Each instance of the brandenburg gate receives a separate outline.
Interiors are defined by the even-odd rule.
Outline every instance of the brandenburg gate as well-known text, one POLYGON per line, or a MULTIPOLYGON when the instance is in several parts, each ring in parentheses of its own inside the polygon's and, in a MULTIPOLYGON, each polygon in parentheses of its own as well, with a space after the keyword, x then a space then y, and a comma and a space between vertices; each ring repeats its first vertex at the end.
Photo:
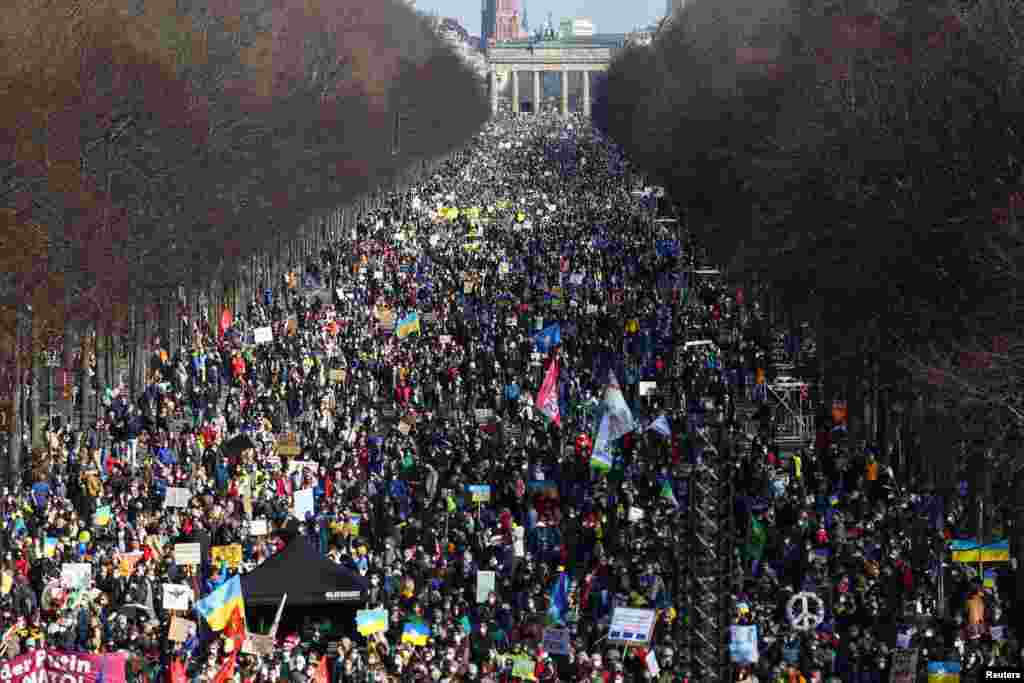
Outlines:
POLYGON ((607 70, 621 43, 616 42, 592 40, 579 38, 570 40, 530 42, 504 42, 488 48, 487 53, 490 81, 490 90, 492 114, 498 114, 501 83, 511 79, 512 114, 519 114, 522 104, 521 95, 520 72, 532 73, 532 92, 531 105, 534 112, 539 112, 541 99, 541 75, 545 72, 560 73, 561 93, 559 112, 565 117, 569 111, 569 77, 572 72, 580 72, 582 79, 582 114, 588 118, 591 114, 590 74, 607 70))

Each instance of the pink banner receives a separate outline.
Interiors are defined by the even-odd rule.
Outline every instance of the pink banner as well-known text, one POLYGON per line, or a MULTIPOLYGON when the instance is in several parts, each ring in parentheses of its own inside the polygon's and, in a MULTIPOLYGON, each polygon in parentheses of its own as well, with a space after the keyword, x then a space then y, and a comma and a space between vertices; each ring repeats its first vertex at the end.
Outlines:
POLYGON ((38 649, 0 663, 0 682, 5 683, 125 683, 125 654, 93 655, 38 649))

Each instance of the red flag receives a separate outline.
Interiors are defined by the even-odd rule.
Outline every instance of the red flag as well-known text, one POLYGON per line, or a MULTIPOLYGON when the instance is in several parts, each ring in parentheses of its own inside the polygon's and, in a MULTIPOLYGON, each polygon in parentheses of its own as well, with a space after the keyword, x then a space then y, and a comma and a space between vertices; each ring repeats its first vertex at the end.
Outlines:
POLYGON ((219 325, 219 337, 223 337, 227 329, 232 325, 233 317, 230 309, 225 308, 222 313, 219 325))
POLYGON ((238 651, 235 649, 213 679, 212 683, 229 683, 234 676, 238 655, 238 651))
POLYGON ((185 665, 180 658, 175 658, 172 662, 170 669, 170 683, 187 683, 187 677, 185 665))
POLYGON ((223 633, 224 637, 234 642, 234 652, 239 652, 246 637, 246 629, 244 612, 240 608, 236 607, 233 611, 224 629, 223 633))
POLYGON ((546 375, 536 399, 536 408, 550 419, 555 424, 560 426, 560 414, 558 400, 558 363, 557 358, 553 358, 548 368, 546 375))

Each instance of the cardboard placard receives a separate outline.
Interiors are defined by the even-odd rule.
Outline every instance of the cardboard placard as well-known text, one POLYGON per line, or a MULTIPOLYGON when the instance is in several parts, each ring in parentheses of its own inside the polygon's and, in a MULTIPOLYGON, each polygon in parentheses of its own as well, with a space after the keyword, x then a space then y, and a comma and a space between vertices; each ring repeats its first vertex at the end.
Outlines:
POLYGON ((189 609, 193 596, 192 588, 184 584, 175 584, 165 583, 163 586, 163 601, 162 605, 164 610, 177 610, 186 611, 189 609))
POLYGON ((181 566, 198 566, 202 563, 201 546, 199 543, 179 543, 174 545, 174 563, 181 566))
POLYGON ((280 455, 291 456, 293 457, 301 454, 301 448, 299 442, 298 434, 293 432, 283 435, 277 444, 277 453, 280 455))
POLYGON ((403 420, 398 423, 398 430, 404 435, 408 435, 411 429, 411 425, 403 420))
POLYGON ((197 626, 195 622, 178 616, 172 616, 168 634, 168 639, 173 642, 182 643, 186 642, 197 630, 197 626))
POLYGON ((345 381, 347 376, 347 371, 344 369, 333 369, 329 371, 329 380, 333 383, 341 383, 345 381))
POLYGON ((211 547, 211 558, 213 562, 219 564, 222 560, 226 562, 230 568, 236 569, 241 565, 242 559, 242 547, 239 543, 225 546, 215 546, 211 547))

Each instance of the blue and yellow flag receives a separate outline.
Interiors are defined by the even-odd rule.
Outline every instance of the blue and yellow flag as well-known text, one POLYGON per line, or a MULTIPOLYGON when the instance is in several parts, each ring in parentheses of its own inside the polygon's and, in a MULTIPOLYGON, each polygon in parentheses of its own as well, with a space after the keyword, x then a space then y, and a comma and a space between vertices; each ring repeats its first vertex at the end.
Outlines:
POLYGON ((195 608, 207 621, 213 631, 222 631, 229 622, 236 609, 244 616, 245 608, 239 575, 235 575, 221 585, 207 596, 195 603, 195 608))
POLYGON ((426 645, 427 641, 431 634, 429 626, 421 621, 407 621, 404 627, 401 642, 407 642, 419 646, 426 645))
POLYGON ((356 619, 357 630, 362 635, 367 636, 372 634, 386 631, 388 623, 388 610, 381 608, 370 610, 361 610, 357 612, 356 619))
POLYGON ((940 662, 934 661, 928 662, 928 683, 959 683, 961 667, 959 662, 955 661, 940 662))
POLYGON ((415 332, 421 332, 419 316, 417 311, 413 311, 397 322, 396 327, 396 335, 401 339, 406 337, 415 332))
POLYGON ((988 562, 1009 562, 1009 542, 1005 538, 988 544, 980 544, 973 540, 955 540, 950 543, 950 549, 952 553, 952 559, 957 562, 969 563, 988 562))

